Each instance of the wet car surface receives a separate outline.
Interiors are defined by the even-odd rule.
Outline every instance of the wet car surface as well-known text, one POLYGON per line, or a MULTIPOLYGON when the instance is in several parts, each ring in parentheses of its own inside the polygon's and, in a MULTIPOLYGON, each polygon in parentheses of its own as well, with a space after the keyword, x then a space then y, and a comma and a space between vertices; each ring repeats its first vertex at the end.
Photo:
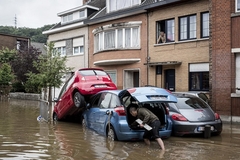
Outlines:
POLYGON ((177 100, 175 96, 174 96, 164 89, 160 88, 152 87, 137 87, 125 90, 116 90, 102 91, 93 96, 90 101, 87 108, 83 113, 82 118, 82 122, 83 126, 90 128, 98 133, 114 140, 119 140, 123 141, 130 140, 141 140, 143 136, 144 132, 144 128, 137 127, 137 122, 136 125, 131 127, 131 125, 136 121, 136 117, 134 117, 129 113, 129 109, 131 106, 145 108, 147 109, 157 116, 161 124, 159 131, 160 138, 169 138, 171 135, 172 127, 172 123, 169 116, 167 109, 163 103, 176 102, 177 100))
POLYGON ((150 147, 146 146, 143 141, 135 142, 127 142, 115 141, 109 144, 106 138, 88 129, 84 129, 79 123, 59 122, 40 122, 36 119, 39 115, 39 102, 12 100, 9 101, 0 101, 0 159, 7 160, 14 160, 29 159, 33 160, 46 159, 73 160, 71 159, 82 160, 135 160, 139 159, 150 160, 157 160, 161 159, 172 160, 200 160, 198 159, 215 160, 223 159, 230 160, 237 160, 240 156, 240 127, 239 123, 235 124, 225 123, 223 125, 223 130, 220 136, 216 136, 205 139, 205 138, 196 136, 194 137, 171 137, 168 139, 164 140, 166 151, 162 152, 155 141, 151 143, 150 147))
POLYGON ((183 93, 172 93, 177 97, 178 101, 177 103, 169 103, 169 112, 173 125, 172 131, 173 135, 178 136, 190 135, 197 134, 201 134, 206 136, 217 135, 221 134, 222 130, 222 121, 218 113, 214 112, 211 108, 205 101, 198 97, 183 93))
POLYGON ((117 89, 116 85, 113 83, 109 75, 103 70, 99 68, 83 68, 74 72, 65 83, 61 89, 60 93, 58 97, 59 98, 53 98, 56 103, 54 108, 53 117, 54 121, 66 119, 68 117, 79 116, 77 115, 81 114, 82 109, 85 105, 86 101, 88 101, 89 96, 90 96, 100 91, 105 90, 113 90, 117 89))

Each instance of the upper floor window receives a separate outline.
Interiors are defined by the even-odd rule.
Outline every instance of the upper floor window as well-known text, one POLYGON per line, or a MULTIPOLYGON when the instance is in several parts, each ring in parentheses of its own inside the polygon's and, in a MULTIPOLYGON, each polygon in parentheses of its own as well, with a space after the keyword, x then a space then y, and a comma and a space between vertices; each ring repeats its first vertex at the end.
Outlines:
POLYGON ((83 37, 79 37, 81 38, 74 38, 73 41, 73 55, 82 54, 84 53, 84 41, 83 37))
POLYGON ((180 31, 179 32, 180 40, 184 40, 195 39, 196 37, 196 15, 192 15, 190 16, 180 17, 179 20, 179 27, 180 31))
POLYGON ((107 0, 107 10, 108 14, 110 12, 119 10, 131 7, 137 5, 141 4, 141 0, 107 0))
POLYGON ((62 17, 62 22, 65 23, 73 20, 73 14, 69 14, 62 17))
POLYGON ((209 37, 209 13, 208 12, 206 13, 202 13, 201 16, 201 36, 202 38, 207 37, 209 37))
POLYGON ((235 0, 236 12, 240 12, 240 0, 235 0))
POLYGON ((85 10, 81 10, 83 11, 79 11, 79 16, 80 18, 84 18, 85 16, 85 10))
POLYGON ((112 28, 108 26, 99 28, 104 28, 102 30, 97 32, 98 29, 96 29, 96 32, 94 36, 94 46, 95 52, 112 49, 135 49, 140 47, 140 27, 138 26, 132 26, 132 28, 130 22, 125 28, 123 23, 120 27, 122 28, 112 28))
POLYGON ((156 38, 157 43, 174 42, 175 38, 174 40, 174 30, 175 26, 174 23, 174 19, 170 19, 168 20, 164 20, 158 21, 156 25, 157 29, 157 31, 156 35, 157 39, 156 38))

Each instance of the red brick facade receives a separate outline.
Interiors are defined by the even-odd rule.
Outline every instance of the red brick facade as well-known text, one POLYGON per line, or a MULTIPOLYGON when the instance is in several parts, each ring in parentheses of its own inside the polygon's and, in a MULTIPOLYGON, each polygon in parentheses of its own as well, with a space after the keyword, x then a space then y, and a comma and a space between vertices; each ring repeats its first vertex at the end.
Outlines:
POLYGON ((231 16, 235 13, 235 0, 210 0, 210 35, 210 90, 211 104, 212 108, 222 115, 231 115, 240 116, 239 108, 236 106, 239 101, 239 98, 231 98, 232 93, 235 93, 236 73, 235 56, 230 49, 235 48, 240 48, 239 30, 240 18, 231 16))

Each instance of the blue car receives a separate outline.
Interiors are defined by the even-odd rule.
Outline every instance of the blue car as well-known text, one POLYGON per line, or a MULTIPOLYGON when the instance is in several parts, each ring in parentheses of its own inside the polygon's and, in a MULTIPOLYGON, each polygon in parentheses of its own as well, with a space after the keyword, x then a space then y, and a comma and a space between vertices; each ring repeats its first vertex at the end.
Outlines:
POLYGON ((87 106, 86 110, 82 113, 82 126, 89 128, 95 131, 99 134, 105 136, 111 140, 128 141, 132 141, 141 140, 143 136, 144 129, 140 128, 137 126, 129 127, 136 119, 136 117, 133 117, 129 112, 129 107, 133 105, 140 107, 146 107, 156 115, 159 119, 161 123, 161 126, 159 131, 161 138, 168 138, 171 136, 172 128, 172 121, 170 120, 169 113, 166 107, 166 103, 172 102, 176 103, 177 101, 176 97, 166 90, 161 88, 153 87, 139 87, 125 90, 110 90, 102 91, 98 93, 91 97, 90 102, 87 106))

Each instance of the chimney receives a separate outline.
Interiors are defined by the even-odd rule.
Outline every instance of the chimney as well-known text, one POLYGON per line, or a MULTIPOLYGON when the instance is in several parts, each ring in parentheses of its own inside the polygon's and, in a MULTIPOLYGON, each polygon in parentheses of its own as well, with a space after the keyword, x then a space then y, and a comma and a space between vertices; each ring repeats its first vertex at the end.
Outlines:
POLYGON ((90 0, 81 0, 84 2, 82 4, 84 5, 90 0))

